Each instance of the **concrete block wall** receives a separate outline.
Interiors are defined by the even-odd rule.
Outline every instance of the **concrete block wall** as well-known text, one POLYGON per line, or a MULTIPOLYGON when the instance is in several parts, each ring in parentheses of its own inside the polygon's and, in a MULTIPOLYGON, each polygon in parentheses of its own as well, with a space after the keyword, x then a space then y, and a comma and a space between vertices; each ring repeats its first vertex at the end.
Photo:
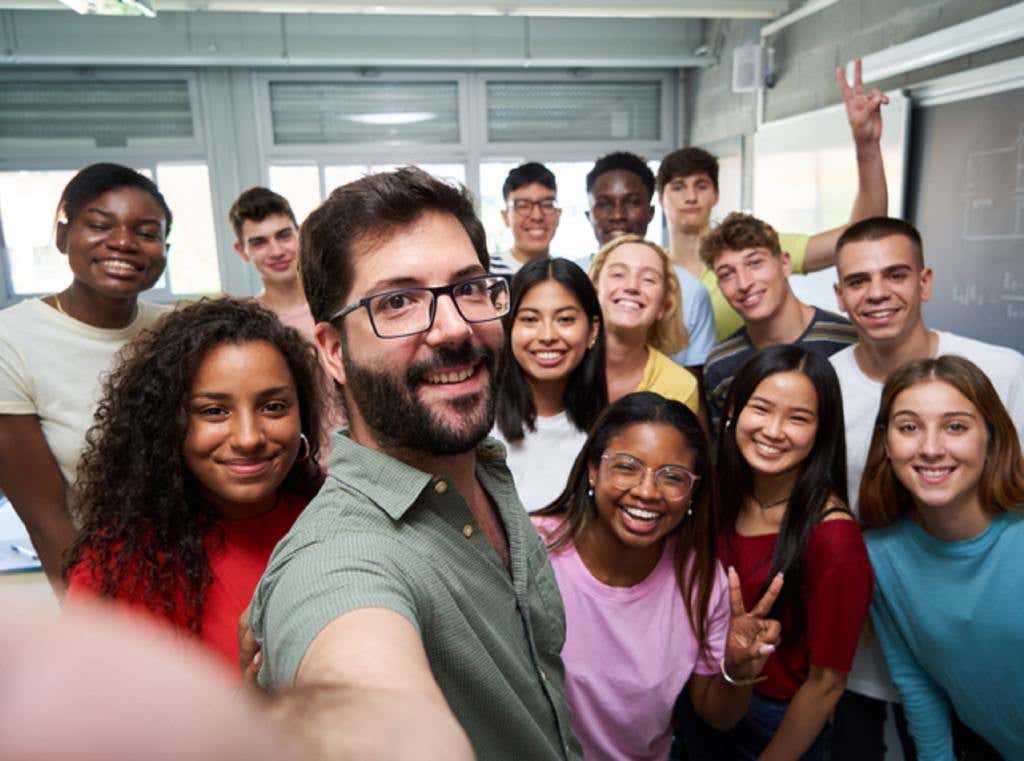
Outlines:
MULTIPOLYGON (((768 39, 775 49, 777 85, 766 92, 764 118, 768 121, 824 107, 840 101, 834 78, 834 68, 857 56, 875 52, 1013 4, 1018 0, 842 0, 784 29, 768 39)), ((728 21, 705 24, 705 42, 712 47, 719 46, 718 63, 710 68, 690 70, 687 74, 690 134, 688 144, 701 145, 736 136, 750 137, 756 128, 756 93, 731 93, 732 55, 737 46, 759 40, 760 22, 728 21)), ((1018 41, 902 75, 877 84, 885 89, 897 88, 1024 55, 1024 41, 1018 41)), ((794 0, 793 9, 802 4, 802 0, 794 0)))

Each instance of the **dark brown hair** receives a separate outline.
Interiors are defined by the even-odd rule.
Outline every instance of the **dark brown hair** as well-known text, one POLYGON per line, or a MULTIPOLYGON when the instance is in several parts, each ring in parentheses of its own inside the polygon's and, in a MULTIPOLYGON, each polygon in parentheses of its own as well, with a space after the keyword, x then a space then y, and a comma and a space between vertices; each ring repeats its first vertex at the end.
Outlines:
POLYGON ((907 238, 910 242, 919 267, 924 268, 923 244, 920 234, 912 224, 901 219, 883 216, 878 216, 862 220, 847 227, 837 240, 836 247, 837 255, 846 244, 867 241, 875 241, 894 236, 901 236, 907 238))
POLYGON ((323 322, 344 305, 352 284, 354 253, 357 245, 385 240, 394 230, 414 225, 426 211, 453 215, 464 228, 484 269, 490 269, 485 231, 475 212, 471 196, 465 188, 443 182, 417 167, 409 166, 392 171, 368 175, 334 190, 323 204, 311 213, 302 224, 300 243, 303 285, 311 311, 316 321, 323 322))
POLYGON ((1018 435, 1014 424, 988 377, 968 359, 947 355, 936 358, 916 360, 906 363, 890 375, 884 387, 859 491, 859 508, 861 520, 867 527, 878 528, 894 523, 913 509, 914 503, 911 493, 896 476, 886 451, 886 437, 895 399, 905 390, 920 383, 938 381, 952 386, 975 406, 988 431, 988 452, 978 486, 979 499, 984 509, 995 514, 1010 511, 1021 511, 1024 504, 1024 467, 1018 435))
POLYGON ((297 221, 289 203, 283 196, 265 187, 253 187, 243 192, 234 202, 229 211, 229 220, 235 233, 238 242, 244 244, 242 237, 243 226, 245 221, 259 222, 273 215, 281 215, 289 217, 293 224, 298 227, 297 221))
POLYGON ((715 257, 724 251, 740 251, 751 248, 766 248, 776 257, 781 256, 781 249, 777 233, 772 226, 754 216, 737 212, 732 212, 702 240, 700 251, 700 257, 707 266, 713 269, 715 257))
POLYGON ((716 192, 718 191, 719 164, 717 158, 712 154, 702 149, 694 147, 686 147, 667 154, 660 163, 656 179, 657 192, 659 196, 674 179, 703 174, 708 176, 716 192))

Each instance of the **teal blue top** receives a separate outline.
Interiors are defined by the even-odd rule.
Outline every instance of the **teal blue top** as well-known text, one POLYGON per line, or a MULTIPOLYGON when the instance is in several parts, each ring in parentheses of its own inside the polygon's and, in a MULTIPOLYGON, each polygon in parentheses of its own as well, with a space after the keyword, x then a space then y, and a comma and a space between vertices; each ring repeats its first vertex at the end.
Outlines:
POLYGON ((951 734, 950 709, 1008 759, 1024 759, 1024 513, 996 515, 985 532, 969 540, 947 542, 935 538, 908 517, 883 529, 866 531, 864 536, 877 582, 870 615, 905 708, 919 761, 954 761, 951 734))

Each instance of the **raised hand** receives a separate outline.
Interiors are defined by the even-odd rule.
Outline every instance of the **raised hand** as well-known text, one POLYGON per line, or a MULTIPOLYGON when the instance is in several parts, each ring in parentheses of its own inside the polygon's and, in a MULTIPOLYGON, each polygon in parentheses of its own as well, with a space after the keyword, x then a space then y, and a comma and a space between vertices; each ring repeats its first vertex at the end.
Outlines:
POLYGON ((750 680, 759 675, 768 657, 775 649, 781 634, 781 626, 778 621, 767 617, 783 586, 783 573, 777 574, 762 597, 748 613, 745 609, 739 578, 735 570, 730 566, 728 570, 728 577, 732 615, 726 645, 724 664, 725 671, 734 680, 750 680))
POLYGON ((889 102, 888 96, 876 88, 865 93, 862 77, 862 61, 857 57, 854 61, 854 79, 852 87, 847 81, 845 67, 837 67, 836 72, 836 79, 845 104, 847 116, 855 143, 859 145, 880 141, 882 129, 881 106, 889 102))

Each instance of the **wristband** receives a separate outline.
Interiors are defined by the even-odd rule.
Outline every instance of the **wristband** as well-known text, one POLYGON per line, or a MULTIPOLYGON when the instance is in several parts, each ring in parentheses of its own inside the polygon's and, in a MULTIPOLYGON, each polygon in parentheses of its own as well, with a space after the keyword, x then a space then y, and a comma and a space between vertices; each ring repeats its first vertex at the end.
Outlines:
POLYGON ((762 675, 746 679, 733 679, 727 672, 725 666, 724 657, 720 665, 721 674, 727 683, 736 687, 743 687, 752 685, 766 680, 768 676, 762 675))

